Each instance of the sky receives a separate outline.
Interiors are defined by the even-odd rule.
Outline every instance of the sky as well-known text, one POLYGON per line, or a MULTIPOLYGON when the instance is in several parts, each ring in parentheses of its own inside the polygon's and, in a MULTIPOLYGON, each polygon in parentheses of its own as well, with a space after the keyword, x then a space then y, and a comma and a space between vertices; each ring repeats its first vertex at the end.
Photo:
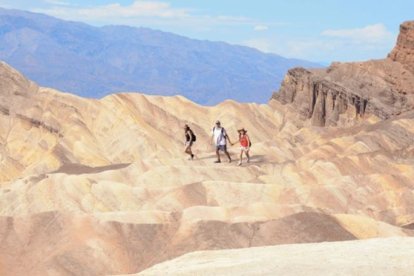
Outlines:
POLYGON ((126 25, 156 29, 171 32, 193 38, 205 40, 220 41, 253 47, 265 52, 273 53, 287 57, 310 60, 327 64, 333 61, 356 61, 383 58, 392 48, 397 38, 400 22, 414 19, 414 0, 408 0, 300 0, 244 0, 192 0, 100 0, 87 1, 53 0, 0 0, 0 7, 19 9, 43 13, 64 19, 84 22, 95 26, 110 25, 126 25))

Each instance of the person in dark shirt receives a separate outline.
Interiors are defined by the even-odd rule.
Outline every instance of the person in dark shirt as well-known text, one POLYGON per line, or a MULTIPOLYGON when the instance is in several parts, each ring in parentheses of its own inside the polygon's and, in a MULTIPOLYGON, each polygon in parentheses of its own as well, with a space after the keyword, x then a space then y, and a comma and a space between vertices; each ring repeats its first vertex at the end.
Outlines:
POLYGON ((185 153, 189 155, 191 155, 190 156, 189 160, 193 160, 195 156, 192 151, 192 146, 195 141, 196 141, 196 137, 194 133, 188 125, 187 124, 184 126, 185 134, 185 153))

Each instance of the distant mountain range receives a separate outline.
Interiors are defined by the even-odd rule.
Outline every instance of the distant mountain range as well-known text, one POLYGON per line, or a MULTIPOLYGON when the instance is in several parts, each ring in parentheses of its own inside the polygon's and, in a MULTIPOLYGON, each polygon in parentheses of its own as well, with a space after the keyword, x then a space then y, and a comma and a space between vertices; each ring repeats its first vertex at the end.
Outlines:
POLYGON ((144 28, 121 26, 94 27, 83 23, 71 22, 40 14, 23 11, 0 9, 0 58, 43 86, 52 87, 87 97, 98 98, 114 92, 136 91, 151 94, 169 95, 180 94, 201 104, 215 104, 226 99, 232 99, 242 102, 267 102, 271 96, 273 91, 277 89, 288 69, 295 66, 320 67, 320 65, 306 61, 286 58, 273 54, 267 54, 251 48, 219 42, 204 41, 191 39, 170 33, 144 28))

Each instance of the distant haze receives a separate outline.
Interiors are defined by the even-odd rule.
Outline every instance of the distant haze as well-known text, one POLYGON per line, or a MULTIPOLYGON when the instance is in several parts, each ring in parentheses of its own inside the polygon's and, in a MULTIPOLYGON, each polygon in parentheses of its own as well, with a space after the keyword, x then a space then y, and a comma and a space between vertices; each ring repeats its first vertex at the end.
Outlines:
POLYGON ((98 98, 114 92, 135 91, 151 94, 170 95, 180 94, 200 104, 215 104, 226 99, 232 99, 242 102, 267 102, 271 96, 273 91, 277 90, 287 70, 295 66, 320 67, 320 65, 302 60, 289 59, 273 54, 266 54, 251 48, 232 45, 226 43, 195 40, 169 33, 149 29, 117 26, 94 27, 81 23, 64 21, 44 15, 14 10, 0 9, 0 60, 4 60, 41 85, 77 94, 82 96, 98 98))

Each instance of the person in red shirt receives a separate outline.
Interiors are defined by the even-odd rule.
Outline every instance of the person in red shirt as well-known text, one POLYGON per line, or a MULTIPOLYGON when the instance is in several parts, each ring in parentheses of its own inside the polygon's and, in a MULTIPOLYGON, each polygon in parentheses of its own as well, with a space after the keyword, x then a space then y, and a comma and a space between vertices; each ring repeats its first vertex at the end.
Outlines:
POLYGON ((247 158, 247 163, 251 162, 250 161, 250 156, 249 154, 251 143, 249 136, 247 134, 247 130, 246 130, 243 128, 238 130, 240 147, 241 152, 240 153, 240 160, 238 164, 240 167, 242 164, 243 156, 243 152, 244 152, 247 158))

